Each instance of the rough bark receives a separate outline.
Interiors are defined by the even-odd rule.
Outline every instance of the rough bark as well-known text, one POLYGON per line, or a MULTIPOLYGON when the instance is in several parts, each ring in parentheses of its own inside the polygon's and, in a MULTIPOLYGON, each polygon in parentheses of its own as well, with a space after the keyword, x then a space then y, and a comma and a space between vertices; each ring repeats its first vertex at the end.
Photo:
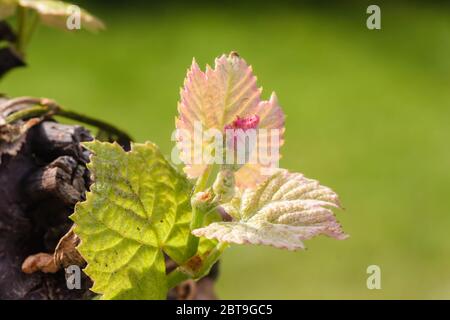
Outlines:
POLYGON ((42 252, 53 252, 59 240, 70 228, 72 224, 67 217, 72 213, 74 203, 79 200, 90 183, 85 167, 87 156, 83 152, 79 143, 90 139, 89 133, 80 126, 68 126, 47 121, 32 127, 26 134, 25 141, 16 155, 3 154, 0 169, 0 299, 77 299, 86 298, 92 295, 87 289, 92 285, 87 277, 82 280, 83 290, 68 290, 63 269, 53 275, 40 272, 28 274, 21 271, 21 265, 28 256, 42 252), (52 147, 48 146, 49 141, 54 141, 52 147))

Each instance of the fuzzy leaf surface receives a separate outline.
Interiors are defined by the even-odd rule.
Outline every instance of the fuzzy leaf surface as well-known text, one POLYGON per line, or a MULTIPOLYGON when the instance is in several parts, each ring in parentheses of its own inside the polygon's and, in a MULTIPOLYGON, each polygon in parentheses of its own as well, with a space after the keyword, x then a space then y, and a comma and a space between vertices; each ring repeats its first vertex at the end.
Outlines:
POLYGON ((268 245, 289 250, 304 249, 303 241, 322 234, 338 239, 344 239, 348 236, 344 232, 329 207, 339 207, 339 200, 337 194, 329 188, 321 185, 315 180, 309 179, 298 173, 290 173, 285 170, 278 170, 256 189, 246 189, 229 203, 222 207, 233 217, 234 221, 230 222, 217 222, 193 231, 194 235, 229 243, 268 245))

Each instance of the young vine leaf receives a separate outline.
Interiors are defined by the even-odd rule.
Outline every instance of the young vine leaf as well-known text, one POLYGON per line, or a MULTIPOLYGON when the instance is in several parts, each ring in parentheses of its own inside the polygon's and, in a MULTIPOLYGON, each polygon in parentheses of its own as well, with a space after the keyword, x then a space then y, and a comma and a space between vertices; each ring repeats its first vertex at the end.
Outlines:
MULTIPOLYGON (((42 22, 48 26, 60 28, 67 31, 67 21, 70 16, 74 14, 73 8, 74 8, 72 4, 56 0, 0 0, 0 19, 4 19, 14 14, 17 8, 20 7, 30 9, 37 12, 42 22)), ((102 21, 85 10, 80 8, 80 17, 81 27, 94 32, 104 29, 105 27, 102 21)))
MULTIPOLYGON (((276 141, 280 147, 283 143, 283 139, 285 116, 274 92, 268 101, 262 101, 261 96, 262 89, 257 87, 256 78, 250 66, 234 52, 229 55, 223 55, 215 60, 214 70, 207 65, 205 72, 201 71, 198 65, 194 60, 184 82, 184 87, 181 91, 181 99, 178 105, 179 116, 176 120, 177 136, 177 145, 180 151, 180 158, 187 165, 184 169, 190 178, 197 178, 203 173, 208 164, 195 161, 210 150, 214 139, 209 142, 205 142, 199 147, 195 148, 193 139, 195 135, 196 125, 201 124, 203 130, 215 129, 222 133, 228 128, 238 129, 247 123, 246 119, 255 119, 253 129, 267 129, 267 133, 261 134, 258 138, 267 141, 266 149, 271 149, 271 141, 276 141), (189 137, 185 137, 184 132, 189 133, 189 137), (277 133, 276 137, 272 138, 271 134, 277 133)), ((244 187, 252 187, 265 179, 261 174, 261 166, 270 166, 270 162, 264 156, 265 152, 259 152, 259 163, 248 163, 238 170, 236 174, 236 185, 244 187)))
POLYGON ((131 151, 125 152, 119 145, 95 141, 84 144, 93 153, 88 167, 93 177, 94 182, 86 196, 86 200, 76 205, 75 212, 71 217, 75 222, 75 232, 82 240, 78 249, 88 264, 85 271, 94 282, 93 291, 103 295, 102 299, 166 299, 167 285, 164 253, 177 263, 182 263, 185 259, 185 248, 189 233, 189 224, 192 217, 190 201, 192 186, 187 179, 169 164, 154 144, 133 144, 131 151))
POLYGON ((289 250, 304 249, 303 241, 322 234, 341 240, 347 237, 342 230, 333 213, 328 207, 340 207, 338 196, 330 188, 320 185, 318 181, 309 179, 298 173, 290 173, 286 170, 280 169, 255 189, 246 189, 223 207, 233 218, 233 222, 215 222, 205 227, 194 230, 193 234, 197 236, 229 243, 244 244, 255 244, 268 245, 289 250))
MULTIPOLYGON (((52 27, 56 27, 67 31, 67 19, 74 13, 71 9, 74 5, 62 1, 54 0, 19 0, 19 5, 25 8, 29 8, 35 10, 40 16, 42 23, 52 27)), ((105 29, 103 22, 85 10, 80 8, 80 13, 81 27, 93 32, 105 29)))

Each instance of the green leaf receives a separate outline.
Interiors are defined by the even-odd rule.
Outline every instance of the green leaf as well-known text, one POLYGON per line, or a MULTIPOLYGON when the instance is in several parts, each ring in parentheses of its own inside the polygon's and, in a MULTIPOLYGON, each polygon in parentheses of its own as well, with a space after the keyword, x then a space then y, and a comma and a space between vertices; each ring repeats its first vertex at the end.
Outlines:
POLYGON ((192 234, 209 239, 215 239, 221 242, 241 244, 262 244, 290 250, 301 249, 305 248, 302 241, 318 235, 323 234, 339 239, 344 239, 348 237, 343 232, 333 213, 328 207, 339 207, 339 200, 337 195, 329 188, 320 185, 318 181, 306 178, 300 173, 290 173, 286 170, 278 170, 255 190, 247 189, 241 194, 237 194, 231 202, 222 206, 233 218, 233 222, 215 222, 205 227, 194 230, 192 234))
POLYGON ((71 217, 76 223, 75 231, 81 239, 81 244, 78 249, 88 263, 86 272, 94 282, 93 291, 102 294, 104 299, 165 299, 167 293, 166 272, 163 252, 176 262, 181 264, 186 259, 184 251, 189 233, 189 225, 192 215, 190 204, 190 197, 192 186, 185 177, 169 164, 154 144, 133 144, 130 152, 125 152, 119 145, 95 141, 84 144, 93 154, 88 167, 93 175, 94 183, 84 202, 77 204, 75 212, 71 217))
POLYGON ((68 18, 75 14, 74 9, 79 9, 81 24, 81 28, 85 28, 90 31, 96 32, 105 28, 103 22, 85 10, 66 2, 55 0, 18 0, 20 6, 26 8, 34 10, 38 13, 41 19, 42 23, 52 27, 56 27, 61 29, 68 30, 67 23, 68 18))

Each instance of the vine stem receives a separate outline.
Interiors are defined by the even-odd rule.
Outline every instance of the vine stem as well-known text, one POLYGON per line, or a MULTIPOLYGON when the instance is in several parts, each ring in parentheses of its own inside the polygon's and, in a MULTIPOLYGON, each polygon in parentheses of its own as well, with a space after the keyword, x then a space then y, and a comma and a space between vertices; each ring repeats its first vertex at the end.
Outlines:
POLYGON ((167 275, 167 281, 169 289, 175 287, 180 283, 190 278, 199 279, 207 275, 210 271, 213 266, 218 260, 224 251, 230 244, 224 242, 220 242, 204 259, 201 267, 197 271, 193 272, 184 266, 180 266, 178 267, 167 275))
POLYGON ((180 267, 177 267, 177 268, 170 272, 167 276, 167 285, 169 289, 170 289, 187 280, 191 278, 191 275, 182 271, 180 267))
MULTIPOLYGON (((205 216, 207 212, 205 212, 194 206, 192 206, 192 218, 190 226, 190 230, 191 232, 196 229, 201 227, 203 223, 205 216)), ((210 164, 197 181, 196 185, 193 192, 193 195, 206 189, 207 184, 208 180, 213 168, 210 164)), ((190 233, 188 239, 186 249, 186 254, 187 258, 190 258, 196 254, 198 250, 199 238, 190 233)))
MULTIPOLYGON (((225 249, 229 245, 226 243, 220 243, 205 256, 199 269, 197 270, 190 270, 189 267, 182 265, 178 267, 167 275, 168 288, 172 288, 184 281, 190 278, 199 279, 207 275, 212 267, 217 261, 225 249)), ((204 211, 193 205, 192 210, 193 216, 191 221, 190 228, 191 232, 196 229, 202 227, 205 215, 209 212, 204 211)), ((213 166, 209 165, 198 179, 193 191, 193 195, 206 189, 209 178, 213 170, 213 166)), ((187 262, 188 260, 196 255, 198 251, 199 242, 200 238, 195 236, 190 232, 187 242, 186 249, 187 262)))
POLYGON ((25 119, 40 116, 59 116, 93 126, 107 132, 115 135, 119 138, 129 141, 133 140, 127 133, 108 123, 76 112, 64 109, 54 101, 46 98, 24 97, 11 99, 0 105, 0 112, 4 117, 4 123, 11 123, 21 119, 25 119))

